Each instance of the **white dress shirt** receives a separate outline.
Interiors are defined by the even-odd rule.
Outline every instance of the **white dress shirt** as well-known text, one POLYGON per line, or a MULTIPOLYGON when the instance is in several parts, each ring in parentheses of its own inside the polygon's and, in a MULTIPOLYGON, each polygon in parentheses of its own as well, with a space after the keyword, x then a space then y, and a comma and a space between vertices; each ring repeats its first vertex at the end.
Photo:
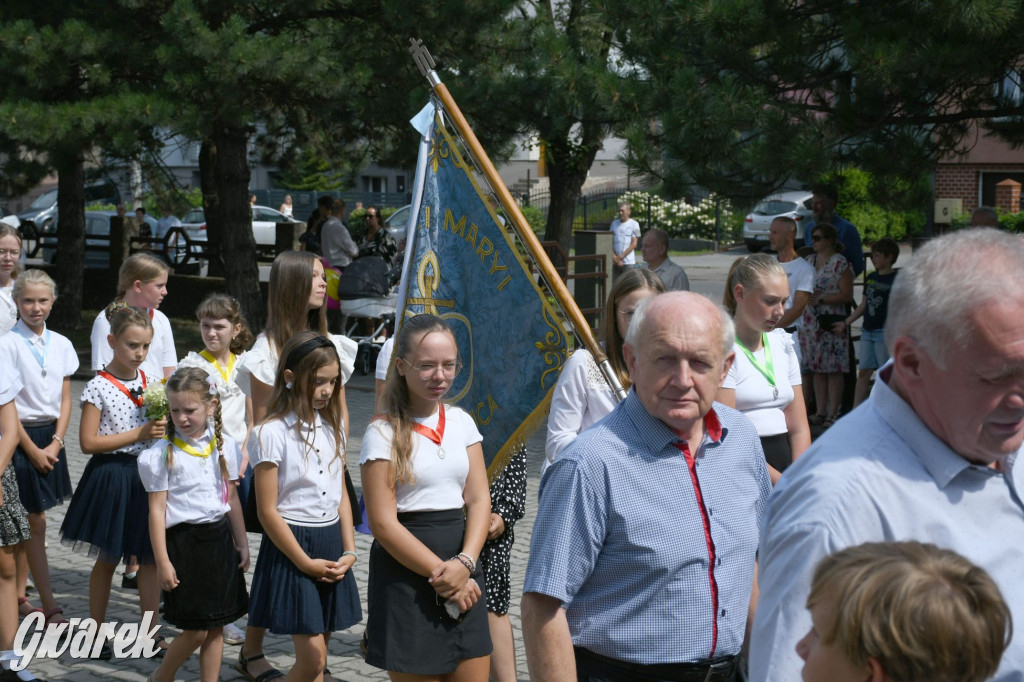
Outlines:
POLYGON ((246 353, 242 353, 236 357, 234 365, 226 381, 216 366, 198 353, 192 351, 178 363, 178 368, 187 367, 195 367, 204 370, 214 381, 217 388, 220 402, 223 425, 223 432, 239 443, 244 442, 247 434, 246 411, 246 396, 235 381, 239 367, 246 353))
POLYGON ((288 523, 305 526, 329 526, 339 519, 338 510, 342 498, 344 462, 341 457, 336 458, 336 449, 334 435, 317 414, 312 425, 300 421, 293 412, 282 418, 263 423, 253 428, 247 449, 254 469, 261 464, 268 463, 278 468, 278 511, 288 523))
MULTIPOLYGON (((266 334, 261 332, 252 348, 236 364, 235 381, 245 395, 252 397, 251 380, 253 378, 271 387, 275 384, 279 356, 279 352, 273 349, 266 334)), ((340 379, 343 384, 348 382, 354 370, 354 363, 359 346, 346 336, 330 334, 329 338, 334 344, 340 358, 340 379)))
MULTIPOLYGON (((140 367, 147 375, 155 380, 164 379, 164 367, 174 367, 178 364, 172 329, 168 317, 157 309, 151 309, 151 318, 154 334, 147 356, 140 367)), ((93 371, 101 371, 113 358, 113 352, 107 338, 110 333, 110 325, 103 310, 101 310, 94 321, 91 333, 91 354, 93 371)))

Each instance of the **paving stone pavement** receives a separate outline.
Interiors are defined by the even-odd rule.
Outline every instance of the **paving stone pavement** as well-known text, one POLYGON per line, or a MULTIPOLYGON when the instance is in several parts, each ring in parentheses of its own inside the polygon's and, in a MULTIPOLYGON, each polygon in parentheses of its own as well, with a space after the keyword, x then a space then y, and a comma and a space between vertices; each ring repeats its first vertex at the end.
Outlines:
MULTIPOLYGON (((47 536, 51 578, 57 602, 64 609, 66 618, 88 618, 88 583, 93 560, 60 545, 59 531, 67 504, 49 511, 47 536)), ((536 508, 540 466, 543 455, 543 433, 537 433, 529 443, 529 473, 526 516, 516 525, 516 542, 512 554, 512 602, 510 615, 516 639, 519 680, 528 680, 520 621, 519 602, 536 508)), ((124 659, 106 662, 74 660, 66 653, 58 659, 34 660, 30 667, 33 673, 46 679, 85 682, 105 680, 145 680, 156 667, 153 661, 124 659)), ((365 627, 363 623, 333 634, 329 648, 328 666, 336 679, 351 682, 388 679, 386 672, 365 664, 358 647, 365 627)), ((362 436, 373 413, 372 379, 356 376, 348 386, 348 402, 352 424, 348 463, 356 488, 360 487, 358 460, 362 436)), ((88 460, 79 450, 79 397, 86 381, 72 379, 73 411, 66 442, 72 482, 76 485, 88 460)), ((137 592, 120 589, 120 568, 115 577, 107 614, 108 622, 138 622, 139 617, 137 592)), ((287 672, 294 660, 291 638, 267 633, 265 649, 267 657, 280 671, 287 672)), ((357 549, 361 556, 354 569, 365 616, 370 537, 356 533, 357 549)), ((230 666, 237 658, 240 647, 225 645, 220 679, 227 681, 247 679, 230 666)), ((196 653, 178 672, 177 680, 197 680, 199 676, 196 653)), ((253 558, 258 557, 259 537, 250 533, 249 538, 253 558)), ((172 636, 176 631, 168 625, 163 630, 172 636)), ((34 592, 29 592, 33 603, 39 602, 34 592)), ((246 579, 251 582, 251 568, 246 579)))

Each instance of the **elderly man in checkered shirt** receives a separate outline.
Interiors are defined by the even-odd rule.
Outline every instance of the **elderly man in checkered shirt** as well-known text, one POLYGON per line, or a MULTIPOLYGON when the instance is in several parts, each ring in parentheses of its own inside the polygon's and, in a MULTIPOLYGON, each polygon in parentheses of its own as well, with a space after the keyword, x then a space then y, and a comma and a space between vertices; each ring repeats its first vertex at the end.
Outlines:
POLYGON ((542 479, 537 520, 533 533, 522 604, 522 622, 531 679, 542 681, 692 680, 725 682, 736 679, 753 581, 759 524, 772 485, 756 430, 740 412, 712 401, 732 362, 733 327, 727 315, 705 297, 686 292, 670 292, 645 300, 631 321, 624 352, 634 386, 627 397, 611 414, 584 432, 560 456, 542 479))

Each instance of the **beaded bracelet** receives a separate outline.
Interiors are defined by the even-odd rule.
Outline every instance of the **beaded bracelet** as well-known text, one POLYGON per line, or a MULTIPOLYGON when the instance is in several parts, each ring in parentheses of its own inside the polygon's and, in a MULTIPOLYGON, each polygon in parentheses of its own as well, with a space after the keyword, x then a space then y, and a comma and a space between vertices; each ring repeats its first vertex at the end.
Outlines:
POLYGON ((466 567, 469 572, 472 573, 474 569, 473 565, 465 559, 460 554, 453 557, 449 560, 456 560, 466 567))
POLYGON ((352 556, 355 558, 354 559, 358 560, 358 554, 354 551, 347 551, 347 550, 342 552, 342 557, 347 556, 352 556))
POLYGON ((62 448, 66 446, 65 445, 63 438, 56 434, 52 435, 52 439, 57 441, 60 445, 62 448))
POLYGON ((471 572, 475 570, 476 566, 476 560, 471 556, 464 552, 460 552, 458 555, 459 558, 467 560, 469 563, 471 572))

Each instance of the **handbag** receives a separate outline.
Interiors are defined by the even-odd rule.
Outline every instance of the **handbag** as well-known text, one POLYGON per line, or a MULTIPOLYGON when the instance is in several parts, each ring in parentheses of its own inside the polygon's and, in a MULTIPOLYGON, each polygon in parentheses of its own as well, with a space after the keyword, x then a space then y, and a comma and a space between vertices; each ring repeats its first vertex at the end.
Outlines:
POLYGON ((816 316, 819 328, 824 331, 831 333, 833 325, 838 322, 845 322, 846 316, 842 314, 821 313, 817 313, 816 316))

